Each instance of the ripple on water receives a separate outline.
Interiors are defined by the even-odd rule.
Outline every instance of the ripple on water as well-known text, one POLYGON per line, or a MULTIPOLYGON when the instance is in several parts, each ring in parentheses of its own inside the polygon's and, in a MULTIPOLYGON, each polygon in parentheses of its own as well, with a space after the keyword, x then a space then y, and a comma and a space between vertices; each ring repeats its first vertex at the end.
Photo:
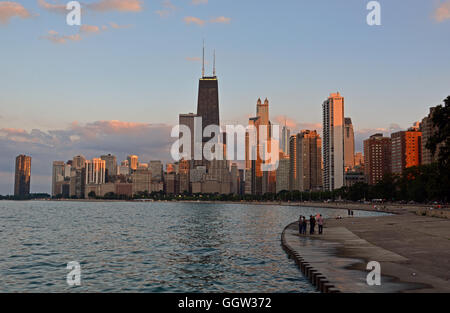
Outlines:
MULTIPOLYGON (((302 275, 294 263, 287 258, 280 245, 280 234, 285 226, 302 215, 320 213, 326 216, 346 215, 346 211, 282 206, 184 203, 152 203, 110 202, 100 203, 64 202, 32 202, 32 210, 27 202, 0 201, 0 219, 2 223, 0 234, 0 292, 32 291, 51 292, 235 292, 314 292, 314 289, 302 275), (72 261, 80 262, 82 271, 82 286, 74 289, 67 286, 66 277, 69 271, 65 266, 72 261)), ((369 211, 358 215, 373 215, 369 211)))

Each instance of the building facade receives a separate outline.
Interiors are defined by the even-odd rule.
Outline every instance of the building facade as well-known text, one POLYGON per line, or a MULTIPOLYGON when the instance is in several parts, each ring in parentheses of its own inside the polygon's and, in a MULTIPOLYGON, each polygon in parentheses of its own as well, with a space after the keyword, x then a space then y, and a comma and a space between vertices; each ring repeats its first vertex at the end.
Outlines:
POLYGON ((322 190, 322 161, 321 150, 322 142, 320 137, 316 131, 304 130, 294 136, 291 136, 291 141, 289 157, 290 161, 290 177, 289 181, 291 186, 290 190, 307 191, 318 191, 322 190))
POLYGON ((329 191, 341 188, 344 184, 344 170, 345 168, 344 155, 344 99, 339 93, 331 93, 329 97, 322 105, 323 109, 323 165, 324 169, 323 176, 323 181, 324 189, 329 191))
POLYGON ((391 151, 392 155, 391 160, 392 167, 391 169, 393 174, 402 174, 403 170, 410 167, 418 166, 421 164, 422 152, 422 132, 415 130, 411 129, 407 131, 402 131, 391 134, 391 151))
POLYGON ((353 170, 355 163, 354 157, 355 153, 355 149, 354 130, 351 118, 346 117, 345 119, 344 132, 344 162, 345 172, 353 170))
POLYGON ((15 168, 15 176, 14 195, 19 197, 22 196, 26 196, 30 194, 31 169, 31 157, 24 155, 20 155, 16 157, 15 168))
POLYGON ((391 173, 391 140, 389 137, 385 137, 381 134, 376 134, 367 139, 364 142, 364 173, 366 178, 366 182, 371 185, 375 185, 384 178, 387 174, 391 173))

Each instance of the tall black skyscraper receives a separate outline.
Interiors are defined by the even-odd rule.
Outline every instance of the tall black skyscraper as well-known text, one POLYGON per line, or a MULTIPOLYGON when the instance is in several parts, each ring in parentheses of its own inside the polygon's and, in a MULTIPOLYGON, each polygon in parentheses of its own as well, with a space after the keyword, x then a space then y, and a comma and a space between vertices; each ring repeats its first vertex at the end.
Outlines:
MULTIPOLYGON (((215 71, 215 55, 214 58, 213 76, 205 76, 204 59, 204 47, 203 50, 203 62, 202 77, 199 81, 198 104, 197 111, 197 115, 202 118, 202 132, 208 125, 219 125, 219 103, 218 86, 218 82, 215 71)), ((203 138, 203 142, 207 142, 212 138, 203 138)))

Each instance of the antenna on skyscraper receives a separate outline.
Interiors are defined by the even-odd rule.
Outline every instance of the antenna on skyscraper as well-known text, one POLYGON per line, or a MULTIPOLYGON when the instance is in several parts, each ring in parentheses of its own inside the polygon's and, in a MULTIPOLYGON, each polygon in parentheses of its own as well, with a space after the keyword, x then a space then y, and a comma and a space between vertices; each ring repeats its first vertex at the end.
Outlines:
POLYGON ((216 77, 216 53, 214 48, 214 54, 213 69, 213 77, 216 77))
POLYGON ((205 77, 205 42, 203 39, 203 50, 202 65, 202 77, 205 77))

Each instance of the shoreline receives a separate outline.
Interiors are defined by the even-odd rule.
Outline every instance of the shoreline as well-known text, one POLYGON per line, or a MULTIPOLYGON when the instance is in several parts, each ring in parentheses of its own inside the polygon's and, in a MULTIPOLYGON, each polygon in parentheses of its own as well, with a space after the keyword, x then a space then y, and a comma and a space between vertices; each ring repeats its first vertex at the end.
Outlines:
MULTIPOLYGON (((335 209, 361 211, 365 211, 385 213, 396 214, 405 214, 413 212, 422 212, 433 206, 429 204, 407 204, 385 203, 370 203, 348 202, 311 202, 307 201, 303 202, 282 202, 276 201, 272 202, 256 201, 205 201, 183 200, 154 200, 150 199, 134 200, 82 199, 33 199, 31 200, 3 200, 6 201, 41 201, 64 202, 90 202, 94 203, 99 202, 120 202, 143 203, 159 202, 166 203, 174 202, 185 203, 225 204, 263 205, 268 205, 302 207, 335 209)), ((444 206, 443 210, 449 209, 444 206)))
POLYGON ((325 220, 324 235, 298 235, 298 222, 291 223, 284 229, 281 238, 281 245, 290 258, 294 260, 301 271, 319 291, 327 293, 344 292, 368 293, 377 292, 402 293, 409 292, 450 292, 450 265, 448 261, 450 257, 450 219, 415 215, 410 212, 404 214, 387 216, 348 218, 341 220, 325 220), (382 286, 367 286, 366 277, 369 272, 366 268, 369 261, 377 261, 381 266, 382 286))

